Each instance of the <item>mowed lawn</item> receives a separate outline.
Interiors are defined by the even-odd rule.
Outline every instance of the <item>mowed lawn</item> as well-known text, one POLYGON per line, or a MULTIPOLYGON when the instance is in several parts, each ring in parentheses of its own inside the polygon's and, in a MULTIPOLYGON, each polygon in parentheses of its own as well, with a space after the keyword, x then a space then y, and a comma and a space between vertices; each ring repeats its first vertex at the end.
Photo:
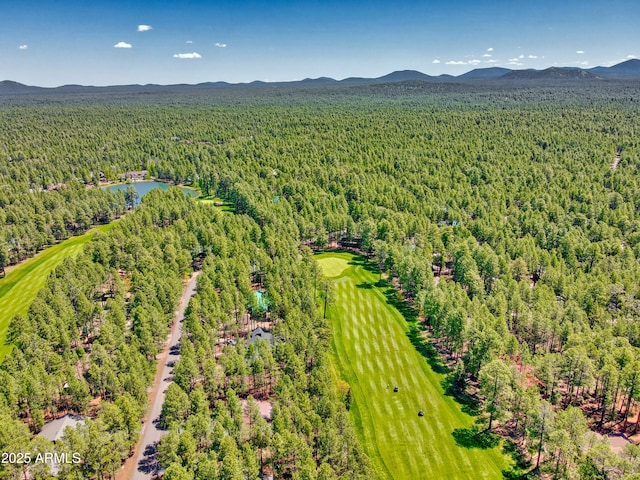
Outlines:
POLYGON ((374 285, 379 276, 366 270, 360 258, 347 253, 323 253, 316 257, 325 275, 335 281, 335 301, 329 310, 333 333, 332 343, 336 359, 342 378, 349 383, 352 395, 351 414, 364 447, 383 478, 404 479, 502 479, 502 471, 509 466, 498 447, 486 450, 465 448, 457 445, 452 434, 455 429, 468 428, 473 424, 473 418, 462 412, 460 406, 451 397, 445 396, 441 384, 444 375, 435 373, 407 336, 409 326, 399 311, 388 303, 383 291, 374 285), (420 409, 424 410, 424 417, 417 416, 420 409), (399 391, 394 394, 393 389, 397 384, 399 391))
POLYGON ((0 362, 10 350, 12 346, 4 344, 11 318, 18 313, 25 314, 38 292, 44 285, 51 271, 67 257, 77 255, 83 247, 94 235, 96 231, 107 231, 113 226, 114 222, 94 228, 83 235, 73 237, 46 249, 29 259, 9 269, 5 278, 0 278, 0 362))

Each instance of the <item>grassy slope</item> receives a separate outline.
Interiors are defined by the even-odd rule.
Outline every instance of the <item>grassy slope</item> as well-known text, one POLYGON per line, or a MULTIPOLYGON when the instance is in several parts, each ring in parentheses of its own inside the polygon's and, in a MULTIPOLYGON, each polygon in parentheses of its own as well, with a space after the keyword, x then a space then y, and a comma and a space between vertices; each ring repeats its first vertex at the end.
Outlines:
POLYGON ((44 285, 51 271, 68 256, 75 255, 80 252, 85 243, 93 237, 96 231, 108 231, 114 223, 95 228, 80 236, 73 237, 48 248, 31 258, 10 269, 5 278, 0 279, 0 361, 10 351, 11 346, 5 344, 5 339, 11 318, 18 313, 25 314, 38 292, 44 285))
POLYGON ((502 478, 501 471, 507 467, 506 459, 497 448, 485 450, 464 448, 457 445, 452 435, 455 429, 469 428, 474 422, 451 397, 445 396, 441 384, 444 376, 434 372, 406 335, 410 327, 399 311, 388 303, 384 293, 372 284, 378 280, 378 275, 367 271, 357 257, 346 253, 328 253, 317 256, 324 273, 335 280, 336 301, 329 311, 333 326, 333 347, 342 377, 350 384, 352 395, 351 413, 364 447, 374 463, 387 478, 399 479, 440 478, 449 480, 458 479, 502 478), (420 409, 425 411, 425 417, 417 416, 420 409), (399 393, 392 392, 395 385, 399 385, 399 393))

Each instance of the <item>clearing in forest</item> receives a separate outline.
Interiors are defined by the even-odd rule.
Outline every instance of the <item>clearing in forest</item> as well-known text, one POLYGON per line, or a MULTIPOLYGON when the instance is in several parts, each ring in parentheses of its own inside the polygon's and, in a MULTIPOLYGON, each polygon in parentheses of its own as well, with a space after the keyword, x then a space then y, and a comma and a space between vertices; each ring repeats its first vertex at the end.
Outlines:
POLYGON ((445 375, 436 373, 412 343, 408 335, 410 326, 398 309, 389 303, 387 296, 395 292, 375 286, 379 275, 370 271, 362 258, 348 253, 323 253, 316 257, 325 275, 334 280, 334 301, 327 312, 333 326, 332 346, 341 377, 350 385, 351 397, 350 412, 364 448, 383 478, 404 479, 432 478, 445 479, 502 479, 502 471, 508 467, 508 462, 497 447, 487 449, 467 448, 457 445, 453 435, 454 430, 467 429, 473 425, 473 418, 462 412, 461 406, 445 394, 441 385, 445 375), (420 410, 424 410, 424 416, 417 415, 420 410))
POLYGON ((67 257, 77 255, 83 247, 94 235, 96 231, 108 231, 115 222, 95 228, 82 235, 73 237, 46 249, 29 259, 7 270, 6 278, 0 278, 0 362, 11 349, 10 345, 4 344, 11 319, 18 313, 25 314, 39 291, 44 285, 51 271, 67 257))
POLYGON ((210 197, 197 197, 196 200, 201 203, 206 204, 212 204, 218 209, 223 212, 234 213, 235 211, 235 207, 233 203, 226 201, 219 197, 214 197, 208 196, 210 197))

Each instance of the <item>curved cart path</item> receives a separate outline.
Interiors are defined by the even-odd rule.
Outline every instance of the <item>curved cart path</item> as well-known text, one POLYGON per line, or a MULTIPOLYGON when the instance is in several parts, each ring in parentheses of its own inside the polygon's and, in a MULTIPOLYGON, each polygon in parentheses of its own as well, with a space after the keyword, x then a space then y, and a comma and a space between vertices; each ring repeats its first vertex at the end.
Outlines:
POLYGON ((159 466, 157 462, 157 444, 166 431, 158 428, 158 422, 168 386, 172 383, 173 373, 173 365, 180 359, 179 344, 182 333, 182 321, 190 298, 196 293, 196 280, 199 272, 195 272, 190 278, 185 286, 171 331, 170 338, 159 358, 153 386, 149 396, 150 408, 143 421, 141 436, 132 456, 128 459, 116 476, 116 480, 149 480, 155 478, 159 472, 159 466))

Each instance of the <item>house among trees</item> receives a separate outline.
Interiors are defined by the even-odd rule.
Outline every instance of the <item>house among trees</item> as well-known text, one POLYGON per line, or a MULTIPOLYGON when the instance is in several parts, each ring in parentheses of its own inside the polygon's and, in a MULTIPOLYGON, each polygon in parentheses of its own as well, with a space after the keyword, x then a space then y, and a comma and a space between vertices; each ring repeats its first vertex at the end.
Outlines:
POLYGON ((85 425, 85 417, 69 414, 51 421, 45 424, 41 431, 38 435, 52 441, 60 440, 64 435, 64 431, 66 427, 70 427, 74 429, 79 425, 85 425))
POLYGON ((272 344, 276 342, 273 336, 270 331, 266 330, 259 326, 251 332, 247 340, 247 345, 253 344, 257 339, 261 339, 266 342, 272 344))
MULTIPOLYGON (((38 436, 43 437, 52 442, 60 441, 64 435, 67 428, 75 429, 80 425, 85 426, 85 417, 81 416, 68 414, 60 418, 51 421, 45 424, 38 436)), ((43 463, 49 466, 51 474, 57 476, 60 471, 61 463, 78 463, 79 457, 75 458, 74 454, 64 453, 57 450, 57 447, 54 447, 54 452, 49 452, 52 456, 44 456, 43 463)))
POLYGON ((126 173, 118 175, 118 179, 124 181, 124 180, 141 181, 147 178, 149 174, 148 170, 141 170, 139 171, 127 171, 126 173))

